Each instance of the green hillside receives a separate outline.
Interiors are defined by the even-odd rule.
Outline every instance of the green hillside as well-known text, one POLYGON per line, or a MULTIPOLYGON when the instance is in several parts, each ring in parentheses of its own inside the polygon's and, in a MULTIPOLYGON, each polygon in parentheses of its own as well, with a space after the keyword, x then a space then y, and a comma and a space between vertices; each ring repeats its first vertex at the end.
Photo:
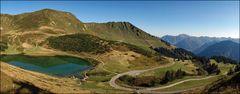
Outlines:
POLYGON ((79 52, 99 53, 103 53, 108 52, 112 50, 125 51, 133 51, 137 53, 139 53, 146 56, 151 56, 155 55, 153 53, 149 51, 138 47, 134 45, 129 44, 115 41, 111 41, 105 40, 95 36, 87 34, 81 34, 77 33, 79 34, 63 35, 65 36, 52 37, 48 38, 46 42, 49 47, 60 50, 64 51, 79 52))
POLYGON ((23 43, 27 43, 31 45, 38 45, 49 37, 54 36, 58 36, 67 34, 71 34, 78 33, 94 35, 106 40, 114 41, 118 41, 130 44, 135 45, 144 49, 149 50, 151 49, 148 47, 158 47, 171 48, 173 47, 169 45, 160 39, 147 33, 128 22, 118 22, 96 23, 84 23, 79 20, 72 14, 68 12, 60 11, 49 9, 43 9, 43 10, 15 15, 1 14, 1 28, 1 33, 2 41, 4 41, 9 42, 7 43, 11 45, 18 44, 20 49, 23 43))
POLYGON ((5 24, 1 25, 3 29, 1 30, 6 32, 13 31, 17 31, 22 32, 36 30, 40 28, 43 26, 54 27, 52 28, 60 29, 66 32, 71 32, 84 31, 82 30, 83 26, 83 23, 77 19, 74 15, 68 12, 58 11, 50 9, 45 9, 41 10, 29 13, 25 13, 16 15, 13 15, 1 14, 1 22, 5 22, 3 23, 5 24))
POLYGON ((153 48, 158 47, 170 48, 172 47, 168 45, 164 42, 158 38, 147 33, 130 23, 128 22, 110 22, 106 23, 87 23, 85 24, 87 31, 88 31, 94 35, 98 36, 105 39, 110 40, 118 41, 128 43, 139 46, 144 48, 155 47, 153 48))
POLYGON ((227 94, 238 94, 240 93, 239 89, 240 91, 239 85, 240 87, 240 72, 237 73, 231 76, 227 76, 213 83, 207 87, 206 87, 204 91, 203 89, 203 93, 214 94, 220 93, 227 94))

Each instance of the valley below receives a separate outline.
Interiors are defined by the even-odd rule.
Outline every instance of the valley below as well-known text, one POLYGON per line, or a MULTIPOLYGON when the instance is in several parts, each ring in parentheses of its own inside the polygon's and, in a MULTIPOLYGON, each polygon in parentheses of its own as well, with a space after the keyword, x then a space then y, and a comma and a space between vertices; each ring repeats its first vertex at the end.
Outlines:
MULTIPOLYGON (((79 78, 73 75, 71 76, 56 76, 49 74, 51 71, 46 73, 46 72, 39 73, 38 71, 29 69, 28 67, 24 67, 24 62, 22 66, 14 64, 5 62, 4 61, 18 60, 20 58, 26 60, 26 56, 22 55, 12 55, 16 57, 12 58, 11 56, 7 58, 3 56, 3 62, 1 62, 1 76, 7 75, 9 77, 15 82, 19 82, 28 84, 38 88, 40 88, 36 91, 40 92, 63 93, 108 93, 112 92, 117 93, 135 93, 133 92, 142 93, 159 93, 163 94, 168 93, 177 93, 189 91, 196 89, 203 89, 203 87, 209 84, 214 81, 216 81, 224 75, 214 76, 193 76, 185 77, 181 79, 174 81, 165 85, 154 87, 135 87, 123 85, 124 84, 117 81, 121 76, 128 75, 134 76, 147 74, 151 71, 155 70, 159 70, 170 67, 175 66, 176 63, 182 63, 184 62, 174 61, 169 58, 166 60, 170 63, 163 63, 159 65, 155 66, 143 67, 135 68, 131 69, 131 68, 124 70, 119 70, 111 71, 108 66, 112 64, 108 62, 100 62, 93 68, 89 70, 83 71, 83 73, 94 73, 94 71, 99 72, 103 71, 109 74, 105 75, 97 75, 99 74, 83 75, 87 78, 79 78), (8 60, 6 59, 11 58, 8 60)), ((49 48, 48 56, 54 56, 65 55, 65 57, 69 57, 69 56, 81 58, 86 57, 83 55, 76 55, 69 53, 58 51, 50 50, 49 48)), ((17 92, 13 89, 17 87, 15 86, 5 89, 4 86, 1 88, 2 92, 17 92)), ((37 57, 42 57, 44 54, 35 53, 31 52, 32 53, 26 53, 28 58, 32 56, 37 57)), ((57 59, 53 59, 53 61, 49 61, 45 58, 37 63, 52 62, 56 62, 57 59)), ((97 56, 92 56, 92 58, 96 58, 98 60, 104 61, 103 57, 97 56)), ((59 69, 62 71, 69 71, 68 67, 67 69, 59 69)), ((1 86, 5 81, 6 80, 1 80, 1 86)), ((21 92, 29 92, 31 91, 23 90, 21 92)), ((37 60, 35 57, 31 60, 37 60)), ((36 92, 35 90, 30 92, 36 92)), ((49 64, 45 66, 50 66, 49 64)))

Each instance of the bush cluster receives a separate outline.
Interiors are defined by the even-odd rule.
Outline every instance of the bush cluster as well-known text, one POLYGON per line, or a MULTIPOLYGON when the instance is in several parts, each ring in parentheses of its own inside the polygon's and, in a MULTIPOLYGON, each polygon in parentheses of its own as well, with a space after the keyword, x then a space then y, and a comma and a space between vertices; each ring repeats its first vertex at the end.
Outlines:
POLYGON ((108 46, 105 42, 107 42, 97 37, 91 35, 83 34, 75 34, 71 35, 68 35, 56 37, 51 37, 47 39, 48 41, 48 45, 53 48, 65 51, 82 52, 88 52, 99 53, 103 53, 110 50, 109 44, 108 46))
POLYGON ((165 75, 163 77, 149 76, 134 77, 127 75, 125 75, 119 78, 119 80, 126 84, 133 86, 148 87, 152 87, 158 85, 162 85, 172 81, 176 79, 180 79, 185 76, 188 75, 188 74, 180 69, 176 71, 166 71, 165 75))
POLYGON ((223 57, 225 56, 212 56, 211 59, 213 59, 217 62, 219 63, 222 62, 225 64, 228 63, 233 64, 237 64, 237 61, 233 60, 229 58, 223 57))

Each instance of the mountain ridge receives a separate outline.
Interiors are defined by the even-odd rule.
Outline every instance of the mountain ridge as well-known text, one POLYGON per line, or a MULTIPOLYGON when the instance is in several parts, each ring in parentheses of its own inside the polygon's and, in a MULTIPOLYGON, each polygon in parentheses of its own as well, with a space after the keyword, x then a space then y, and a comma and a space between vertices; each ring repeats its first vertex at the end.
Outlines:
POLYGON ((168 45, 162 40, 144 31, 139 28, 128 22, 117 22, 95 23, 85 23, 81 21, 73 14, 69 12, 60 11, 51 9, 44 9, 40 10, 16 15, 1 14, 1 23, 5 23, 1 26, 1 36, 4 38, 1 40, 5 40, 7 41, 11 44, 21 44, 27 42, 28 44, 32 44, 37 45, 39 44, 47 38, 51 36, 57 36, 61 35, 68 34, 80 33, 93 35, 104 39, 114 41, 118 41, 132 44, 141 47, 145 49, 152 50, 148 47, 157 47, 174 48, 173 46, 169 45, 168 45), (17 38, 13 40, 9 40, 13 38, 17 38), (37 43, 32 43, 35 42, 38 41, 37 43), (20 41, 15 41, 18 40, 20 41))
POLYGON ((221 56, 230 57, 232 59, 239 61, 240 56, 239 58, 240 45, 239 43, 231 42, 233 41, 225 40, 227 41, 222 41, 212 45, 208 47, 198 54, 198 55, 203 56, 211 57, 212 56, 221 56))
POLYGON ((194 52, 196 54, 199 52, 195 50, 201 49, 202 46, 204 46, 204 44, 209 44, 211 42, 218 42, 226 40, 230 40, 234 42, 238 43, 240 42, 239 38, 235 38, 223 37, 216 37, 200 36, 201 37, 186 35, 188 34, 182 34, 175 36, 167 35, 162 37, 162 39, 172 44, 173 45, 177 46, 177 47, 186 49, 186 50, 194 52), (194 46, 191 45, 191 43, 194 43, 194 46))

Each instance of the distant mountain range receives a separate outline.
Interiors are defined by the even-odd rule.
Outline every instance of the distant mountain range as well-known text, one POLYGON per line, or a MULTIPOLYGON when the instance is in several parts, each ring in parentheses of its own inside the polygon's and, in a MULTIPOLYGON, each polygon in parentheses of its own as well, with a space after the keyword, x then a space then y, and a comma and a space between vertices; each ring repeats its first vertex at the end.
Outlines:
POLYGON ((180 48, 182 48, 192 52, 198 55, 210 57, 213 56, 223 56, 239 61, 239 39, 235 38, 228 38, 220 37, 222 38, 212 37, 205 37, 207 36, 200 37, 190 36, 185 34, 181 34, 177 36, 175 36, 167 35, 162 37, 162 39, 180 48))
POLYGON ((239 51, 240 47, 239 43, 237 43, 227 40, 229 41, 222 41, 209 46, 199 53, 198 55, 203 56, 211 57, 212 56, 223 56, 228 57, 235 60, 239 61, 240 57, 239 58, 240 49, 239 51))

